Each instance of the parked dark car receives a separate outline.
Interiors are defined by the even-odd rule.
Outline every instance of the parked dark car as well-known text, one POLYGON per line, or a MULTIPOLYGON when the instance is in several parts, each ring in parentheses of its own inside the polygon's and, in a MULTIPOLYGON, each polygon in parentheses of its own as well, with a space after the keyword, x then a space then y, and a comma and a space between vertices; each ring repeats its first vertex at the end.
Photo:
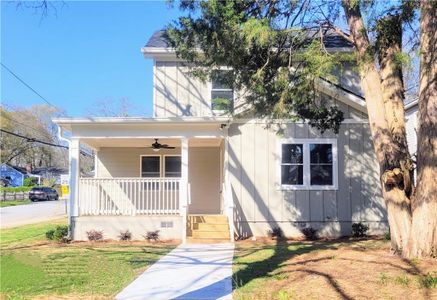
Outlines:
POLYGON ((59 196, 55 189, 54 189, 50 187, 33 187, 29 193, 29 198, 31 201, 50 200, 58 200, 59 196))

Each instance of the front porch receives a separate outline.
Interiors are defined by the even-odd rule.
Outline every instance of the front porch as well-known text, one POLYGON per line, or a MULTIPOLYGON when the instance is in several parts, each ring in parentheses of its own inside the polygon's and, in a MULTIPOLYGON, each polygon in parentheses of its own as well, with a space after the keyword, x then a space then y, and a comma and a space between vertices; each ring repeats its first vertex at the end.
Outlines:
POLYGON ((232 241, 233 237, 232 194, 226 191, 227 179, 227 165, 226 152, 227 144, 225 122, 195 122, 176 125, 174 121, 167 121, 160 124, 146 122, 139 124, 139 122, 127 123, 120 120, 115 124, 107 118, 77 122, 56 121, 62 128, 73 132, 70 141, 70 203, 71 207, 69 217, 75 239, 86 239, 85 232, 92 229, 104 231, 105 238, 117 238, 121 231, 130 230, 134 239, 141 239, 149 231, 159 230, 163 239, 180 239, 185 243, 187 236, 187 224, 190 214, 211 215, 222 215, 226 217, 229 224, 227 235, 232 241), (79 176, 80 144, 85 144, 95 151, 95 178, 86 178, 79 176), (168 148, 154 149, 151 145, 159 138, 159 143, 168 145, 168 148))

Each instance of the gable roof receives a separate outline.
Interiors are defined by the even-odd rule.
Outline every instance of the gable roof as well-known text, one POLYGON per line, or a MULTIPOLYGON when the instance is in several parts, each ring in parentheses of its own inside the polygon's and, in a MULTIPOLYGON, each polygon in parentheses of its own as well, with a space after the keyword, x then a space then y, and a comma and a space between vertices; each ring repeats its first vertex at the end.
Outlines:
MULTIPOLYGON (((353 45, 346 39, 335 31, 331 29, 326 29, 323 33, 323 39, 325 48, 332 51, 351 51, 353 45)), ((165 37, 165 30, 159 30, 154 32, 142 50, 143 53, 147 53, 148 49, 152 50, 161 49, 166 49, 166 52, 171 52, 172 48, 168 42, 165 37)), ((315 37, 319 37, 319 30, 311 29, 305 31, 309 41, 315 37)))

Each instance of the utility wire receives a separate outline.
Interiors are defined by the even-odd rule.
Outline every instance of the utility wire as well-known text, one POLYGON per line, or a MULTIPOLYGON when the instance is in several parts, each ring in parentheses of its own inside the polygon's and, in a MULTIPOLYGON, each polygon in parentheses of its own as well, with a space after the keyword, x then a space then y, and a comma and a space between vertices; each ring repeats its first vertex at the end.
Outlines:
POLYGON ((57 108, 56 106, 52 104, 45 98, 34 89, 17 75, 10 69, 4 64, 1 61, 0 63, 3 68, 4 68, 12 75, 24 85, 33 92, 37 95, 44 101, 49 105, 55 108, 57 108))
MULTIPOLYGON (((28 142, 33 142, 42 144, 50 146, 62 148, 67 149, 69 149, 69 147, 63 145, 55 144, 50 142, 44 141, 34 138, 25 136, 15 133, 2 129, 0 129, 0 132, 4 132, 4 133, 8 134, 24 139, 28 142)), ((80 150, 81 154, 85 155, 86 156, 91 156, 90 154, 82 150, 80 150)))

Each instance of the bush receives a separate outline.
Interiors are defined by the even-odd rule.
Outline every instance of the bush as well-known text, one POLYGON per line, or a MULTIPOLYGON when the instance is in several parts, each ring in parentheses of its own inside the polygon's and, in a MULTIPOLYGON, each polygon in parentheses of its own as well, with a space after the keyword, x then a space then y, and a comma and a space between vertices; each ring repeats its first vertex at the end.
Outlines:
POLYGON ((352 226, 352 235, 355 237, 362 237, 366 236, 366 234, 369 228, 370 227, 360 222, 358 223, 353 223, 352 226))
POLYGON ((120 240, 123 241, 130 241, 132 239, 132 235, 130 231, 128 230, 124 231, 121 231, 119 237, 120 240))
POLYGON ((301 231, 307 240, 316 240, 317 238, 317 230, 311 227, 305 227, 307 228, 303 228, 301 231))
POLYGON ((38 178, 32 177, 28 177, 24 178, 23 182, 23 186, 32 187, 38 184, 38 178))
POLYGON ((86 232, 89 241, 99 241, 103 240, 103 231, 91 230, 86 232))
POLYGON ((33 187, 34 186, 21 186, 19 187, 0 187, 0 192, 26 192, 30 191, 33 187))
POLYGON ((268 236, 273 239, 280 239, 284 237, 284 234, 282 230, 279 226, 276 226, 272 228, 273 229, 267 231, 268 236))
POLYGON ((45 233, 47 239, 49 240, 53 240, 54 238, 54 234, 55 230, 53 229, 49 230, 45 233))
POLYGON ((437 288, 437 272, 431 272, 426 275, 421 277, 419 280, 420 285, 425 288, 437 288))
POLYGON ((152 240, 156 241, 159 240, 159 230, 155 230, 157 231, 151 231, 147 232, 147 234, 143 237, 149 241, 152 240))
POLYGON ((46 238, 49 240, 51 240, 59 242, 67 242, 69 241, 68 234, 69 229, 68 226, 64 225, 66 226, 57 226, 56 229, 48 230, 46 233, 46 238))

